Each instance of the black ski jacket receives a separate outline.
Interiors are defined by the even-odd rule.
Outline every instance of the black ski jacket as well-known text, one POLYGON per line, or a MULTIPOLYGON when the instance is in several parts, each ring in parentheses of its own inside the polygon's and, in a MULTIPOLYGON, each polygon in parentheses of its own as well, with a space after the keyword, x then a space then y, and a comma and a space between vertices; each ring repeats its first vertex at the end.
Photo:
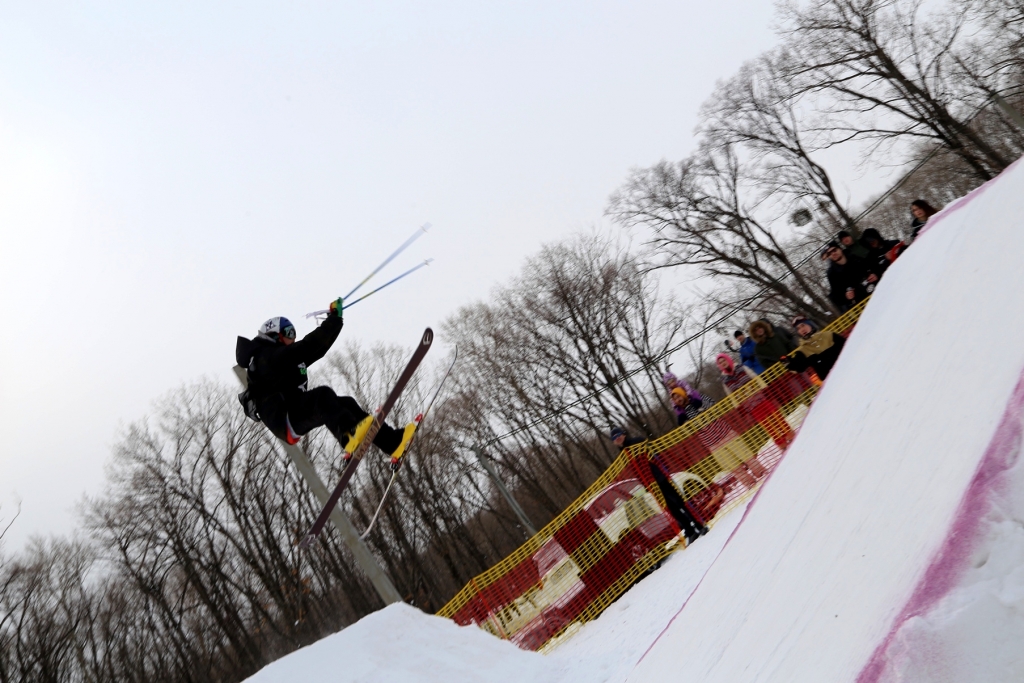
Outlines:
POLYGON ((830 287, 829 298, 840 310, 844 312, 860 301, 867 297, 869 293, 866 282, 868 275, 879 275, 878 269, 866 260, 847 254, 847 263, 843 264, 832 262, 828 266, 827 277, 830 287), (846 291, 850 288, 854 289, 854 300, 846 299, 846 291))
POLYGON ((874 228, 869 228, 864 231, 862 238, 862 243, 868 251, 868 260, 875 272, 880 278, 892 263, 889 258, 889 253, 900 244, 898 240, 885 240, 874 228), (876 246, 871 248, 869 240, 876 240, 876 246))
POLYGON ((236 360, 240 366, 247 368, 248 388, 249 394, 265 423, 270 415, 275 415, 292 400, 307 390, 307 367, 325 355, 337 338, 343 326, 343 319, 330 315, 319 327, 290 345, 260 337, 250 340, 239 336, 236 346, 236 360))

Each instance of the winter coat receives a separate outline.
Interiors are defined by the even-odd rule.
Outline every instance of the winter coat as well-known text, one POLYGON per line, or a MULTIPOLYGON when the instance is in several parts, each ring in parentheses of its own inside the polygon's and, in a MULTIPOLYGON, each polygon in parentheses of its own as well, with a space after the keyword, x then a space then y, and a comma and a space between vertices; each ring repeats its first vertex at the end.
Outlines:
POLYGON ((758 375, 747 367, 742 365, 737 366, 731 357, 727 354, 722 353, 717 355, 715 359, 716 365, 721 361, 725 361, 727 365, 727 370, 723 370, 718 366, 721 373, 722 381, 726 394, 730 394, 746 384, 753 380, 762 387, 766 386, 765 382, 758 377, 758 375))
POLYGON ((683 389, 691 399, 700 400, 703 396, 697 391, 684 379, 680 379, 671 372, 666 371, 662 376, 663 385, 670 391, 674 388, 678 387, 683 389))
POLYGON ((706 398, 698 399, 691 398, 682 409, 674 404, 672 405, 677 417, 677 425, 680 426, 690 419, 701 413, 705 407, 710 407, 712 401, 706 398))
POLYGON ((643 437, 631 437, 627 435, 626 439, 624 440, 623 444, 620 448, 620 451, 624 450, 632 446, 645 442, 647 439, 643 437))
POLYGON ((896 240, 884 240, 878 231, 873 228, 868 228, 863 233, 861 241, 868 253, 867 260, 873 267, 875 273, 880 277, 891 264, 899 254, 902 243, 896 240), (876 246, 870 246, 873 240, 876 246))
POLYGON ((877 268, 866 260, 849 255, 847 255, 845 264, 830 262, 827 273, 827 277, 830 287, 829 297, 839 310, 844 312, 860 301, 867 297, 869 293, 867 279, 870 274, 878 275, 877 268), (851 300, 846 297, 847 290, 853 288, 855 297, 851 300))
POLYGON ((801 372, 811 367, 822 380, 826 378, 837 359, 845 343, 845 339, 839 334, 829 331, 822 331, 811 335, 787 358, 786 365, 791 371, 801 372))
POLYGON ((248 392, 263 422, 276 433, 282 429, 289 404, 307 390, 307 367, 325 355, 339 335, 343 325, 343 319, 330 315, 320 326, 302 339, 286 345, 282 342, 259 336, 251 340, 239 336, 236 346, 236 359, 239 365, 247 368, 248 392))
POLYGON ((757 358, 755 351, 756 342, 748 336, 740 347, 739 352, 741 363, 759 375, 764 372, 765 368, 757 358))
MULTIPOLYGON (((720 419, 711 421, 697 432, 697 436, 703 445, 712 451, 726 441, 736 436, 734 432, 725 421, 720 419)), ((681 426, 691 419, 708 409, 715 403, 712 399, 704 397, 699 400, 691 400, 682 408, 673 405, 677 418, 677 424, 681 426)))
POLYGON ((850 246, 841 245, 841 248, 848 258, 852 255, 857 258, 866 259, 869 255, 869 250, 862 242, 855 241, 850 246))
POLYGON ((765 369, 777 362, 797 346, 797 342, 791 333, 781 328, 776 328, 766 321, 758 320, 750 325, 751 338, 755 329, 761 328, 765 330, 765 341, 755 343, 755 354, 757 359, 765 369))
POLYGON ((926 225, 926 221, 922 221, 915 217, 911 221, 911 232, 910 243, 917 239, 918 235, 922 228, 926 225))
POLYGON ((763 386, 765 385, 764 381, 759 378, 757 374, 745 366, 741 366, 731 374, 722 373, 722 377, 723 385, 727 394, 731 394, 741 387, 753 380, 763 386))

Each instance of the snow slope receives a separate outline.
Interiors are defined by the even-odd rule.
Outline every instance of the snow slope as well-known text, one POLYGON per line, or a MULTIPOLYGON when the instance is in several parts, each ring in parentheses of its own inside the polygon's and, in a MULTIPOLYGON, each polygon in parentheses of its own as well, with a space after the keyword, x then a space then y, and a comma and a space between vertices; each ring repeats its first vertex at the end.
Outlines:
POLYGON ((1024 166, 1017 164, 997 179, 946 209, 883 279, 787 455, 706 578, 627 680, 781 681, 1024 680, 1024 606, 1020 559, 1019 466, 1021 403, 1020 377, 1024 362, 1024 226, 1024 166), (986 612, 1000 612, 1000 620, 1017 635, 1016 648, 1003 644, 986 612), (991 669, 956 678, 969 661, 993 663, 991 669), (985 555, 998 557, 988 571, 978 571, 985 555), (953 647, 953 652, 936 652, 935 643, 953 647), (973 632, 972 639, 956 639, 960 630, 973 632))
POLYGON ((402 605, 389 607, 326 639, 274 663, 249 680, 253 683, 293 681, 532 681, 558 683, 667 680, 748 682, 848 681, 852 683, 1024 680, 1024 459, 1020 458, 1024 419, 1024 266, 1024 167, 1017 164, 995 180, 947 208, 886 275, 782 463, 743 514, 734 513, 691 548, 681 552, 547 656, 523 652, 472 627, 462 628, 402 605))

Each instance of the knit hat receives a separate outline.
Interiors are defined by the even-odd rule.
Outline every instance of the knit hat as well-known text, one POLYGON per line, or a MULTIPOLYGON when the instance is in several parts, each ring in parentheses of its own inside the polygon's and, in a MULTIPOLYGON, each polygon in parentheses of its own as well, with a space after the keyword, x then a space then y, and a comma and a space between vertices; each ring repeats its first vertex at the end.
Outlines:
POLYGON ((689 398, 687 392, 683 389, 679 387, 671 389, 670 396, 681 396, 689 398))
POLYGON ((818 325, 813 321, 807 318, 802 317, 794 318, 793 325, 794 330, 802 324, 807 325, 811 329, 813 333, 818 331, 818 325))
POLYGON ((872 228, 868 228, 863 231, 862 236, 862 241, 866 242, 871 241, 876 241, 880 243, 884 241, 881 235, 877 229, 872 228))
POLYGON ((830 241, 823 249, 821 253, 822 258, 826 258, 829 251, 833 249, 842 249, 841 245, 835 241, 830 241))
POLYGON ((725 359, 730 373, 735 372, 735 364, 731 356, 724 353, 720 353, 715 356, 716 364, 719 359, 725 359))
POLYGON ((679 383, 677 376, 670 372, 666 371, 663 375, 663 383, 666 388, 672 388, 676 387, 679 383))
POLYGON ((612 441, 620 437, 625 435, 625 431, 620 427, 616 426, 611 428, 610 433, 610 437, 612 441))

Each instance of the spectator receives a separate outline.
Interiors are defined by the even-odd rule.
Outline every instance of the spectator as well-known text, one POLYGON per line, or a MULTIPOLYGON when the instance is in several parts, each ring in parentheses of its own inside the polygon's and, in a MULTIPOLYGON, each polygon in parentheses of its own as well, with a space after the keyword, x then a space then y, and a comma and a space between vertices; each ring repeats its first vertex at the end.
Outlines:
MULTIPOLYGON (((698 520, 692 512, 688 504, 677 490, 659 463, 653 459, 647 460, 651 474, 665 501, 667 510, 679 526, 689 545, 707 532, 708 528, 698 520)), ((647 440, 639 437, 629 437, 625 430, 620 427, 612 427, 610 434, 611 439, 621 451, 630 446, 642 443, 647 440)))
MULTIPOLYGON (((714 420, 699 429, 697 436, 709 450, 712 457, 722 471, 733 473, 739 481, 749 489, 755 485, 757 478, 764 476, 765 470, 741 437, 722 420, 714 420)), ((695 401, 691 399, 682 388, 677 387, 672 390, 671 397, 677 417, 677 422, 680 426, 713 405, 713 401, 707 398, 695 401)))
POLYGON ((878 281, 876 270, 868 261, 845 253, 836 242, 830 242, 823 250, 822 255, 830 261, 827 272, 827 277, 830 287, 829 298, 841 312, 845 312, 868 296, 878 281))
POLYGON ((751 338, 747 337, 742 330, 738 330, 733 334, 738 346, 737 350, 739 354, 742 365, 759 374, 763 373, 765 369, 756 356, 755 351, 756 342, 751 338))
POLYGON ((765 382, 753 371, 745 365, 741 365, 737 368, 733 360, 728 354, 721 353, 716 356, 716 364, 721 372, 722 376, 723 385, 727 394, 731 394, 738 389, 751 381, 755 381, 762 389, 766 386, 765 382))
POLYGON ((918 234, 930 218, 939 211, 934 208, 926 201, 922 199, 917 199, 911 203, 911 211, 913 218, 911 225, 912 231, 911 238, 911 242, 917 238, 918 234))
POLYGON ((903 242, 895 240, 885 240, 875 228, 869 228, 863 231, 861 242, 868 252, 868 261, 877 268, 879 278, 897 257, 905 246, 903 242))
POLYGON ((813 368, 816 374, 824 381, 835 363, 845 343, 845 339, 839 334, 829 331, 818 331, 817 325, 811 320, 804 318, 795 320, 795 329, 803 341, 793 353, 788 356, 785 362, 788 369, 794 372, 801 372, 809 368, 813 368))
POLYGON ((684 389, 691 399, 700 401, 702 398, 701 394, 688 384, 687 380, 682 380, 672 373, 666 367, 666 371, 663 375, 663 384, 669 391, 678 387, 684 389))
MULTIPOLYGON (((677 417, 677 425, 681 426, 687 421, 699 414, 702 410, 706 399, 700 398, 693 400, 684 388, 678 386, 671 389, 670 394, 670 399, 677 417)), ((708 407, 710 407, 710 400, 707 399, 708 407)))
MULTIPOLYGON (((755 342, 755 354, 757 359, 763 367, 767 368, 777 362, 788 353, 797 347, 797 343, 794 337, 787 330, 777 329, 765 320, 758 320, 750 324, 749 330, 750 336, 755 342)), ((842 254, 841 250, 837 246, 835 250, 842 254)))
POLYGON ((761 424, 780 448, 785 449, 791 440, 792 434, 776 400, 771 396, 771 392, 762 390, 768 388, 768 384, 758 375, 745 366, 736 366, 731 357, 726 354, 719 354, 716 358, 716 363, 722 374, 723 382, 727 396, 726 400, 730 401, 736 411, 750 420, 750 424, 761 424), (753 381, 757 388, 753 391, 744 392, 744 397, 740 401, 734 392, 753 381))
POLYGON ((848 255, 852 255, 857 257, 866 259, 868 256, 868 249, 860 243, 856 242, 851 234, 845 230, 840 230, 837 235, 837 240, 842 250, 848 255))
POLYGON ((629 437, 627 433, 623 428, 617 426, 610 429, 610 437, 612 441, 619 449, 621 451, 631 446, 643 443, 646 439, 638 437, 629 437))

